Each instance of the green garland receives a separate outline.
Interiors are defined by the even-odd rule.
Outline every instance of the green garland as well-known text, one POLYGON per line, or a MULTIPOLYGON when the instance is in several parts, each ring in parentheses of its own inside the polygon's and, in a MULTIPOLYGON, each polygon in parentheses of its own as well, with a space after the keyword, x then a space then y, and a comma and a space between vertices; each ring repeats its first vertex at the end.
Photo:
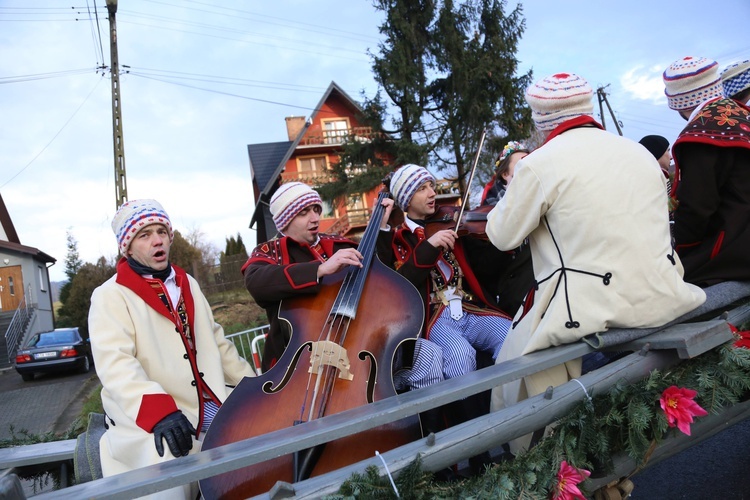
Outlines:
MULTIPOLYGON (((659 402, 664 390, 672 385, 697 391, 696 402, 707 411, 715 414, 747 397, 750 390, 750 349, 733 347, 734 340, 700 356, 683 362, 665 371, 654 371, 645 379, 633 384, 619 384, 606 394, 594 395, 591 401, 584 401, 554 425, 554 432, 529 451, 512 460, 495 465, 480 476, 453 483, 437 483, 430 473, 423 471, 418 460, 400 473, 395 480, 401 499, 491 499, 548 499, 556 483, 556 476, 563 459, 576 468, 608 472, 612 470, 611 456, 625 452, 640 465, 648 458, 649 448, 658 444, 671 432, 680 432, 675 428, 670 429, 659 402)), ((370 467, 362 474, 353 474, 341 487, 337 494, 327 497, 333 499, 391 499, 396 497, 388 478, 381 478, 376 467, 370 467)))

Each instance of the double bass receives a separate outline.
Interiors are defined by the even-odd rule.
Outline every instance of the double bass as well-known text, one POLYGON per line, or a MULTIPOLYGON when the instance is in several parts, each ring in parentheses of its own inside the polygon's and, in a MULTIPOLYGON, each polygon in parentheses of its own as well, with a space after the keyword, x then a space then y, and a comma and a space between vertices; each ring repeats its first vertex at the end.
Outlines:
MULTIPOLYGON (((363 256, 362 267, 353 266, 322 279, 319 293, 282 300, 278 318, 285 323, 291 335, 286 349, 272 369, 257 377, 243 379, 220 408, 203 440, 202 451, 307 422, 396 395, 392 374, 399 349, 416 340, 424 324, 424 309, 421 296, 411 283, 378 259, 375 252, 380 223, 385 209, 381 203, 387 193, 380 192, 369 223, 357 248, 363 256)), ((279 481, 293 483, 340 468, 375 455, 375 451, 386 451, 421 438, 419 416, 414 416, 291 454, 199 481, 201 492, 206 499, 248 498, 268 491, 279 481)))

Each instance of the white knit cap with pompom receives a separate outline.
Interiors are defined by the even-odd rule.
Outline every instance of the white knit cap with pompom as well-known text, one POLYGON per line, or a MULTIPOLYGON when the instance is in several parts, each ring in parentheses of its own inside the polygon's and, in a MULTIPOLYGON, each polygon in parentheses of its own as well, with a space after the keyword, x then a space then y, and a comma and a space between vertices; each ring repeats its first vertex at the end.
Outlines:
POLYGON ((532 110, 532 118, 538 130, 543 131, 551 131, 563 122, 581 116, 593 116, 593 90, 585 79, 573 73, 558 73, 546 77, 538 81, 526 90, 525 97, 532 110))

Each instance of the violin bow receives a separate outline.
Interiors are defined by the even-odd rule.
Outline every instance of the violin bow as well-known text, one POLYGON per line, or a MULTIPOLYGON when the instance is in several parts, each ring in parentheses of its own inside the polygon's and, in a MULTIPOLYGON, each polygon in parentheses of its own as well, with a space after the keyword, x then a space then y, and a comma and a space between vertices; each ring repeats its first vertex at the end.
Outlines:
POLYGON ((473 164, 467 184, 466 191, 456 222, 456 226, 454 230, 457 232, 461 223, 462 217, 470 195, 470 190, 483 146, 486 134, 486 128, 483 128, 473 164))

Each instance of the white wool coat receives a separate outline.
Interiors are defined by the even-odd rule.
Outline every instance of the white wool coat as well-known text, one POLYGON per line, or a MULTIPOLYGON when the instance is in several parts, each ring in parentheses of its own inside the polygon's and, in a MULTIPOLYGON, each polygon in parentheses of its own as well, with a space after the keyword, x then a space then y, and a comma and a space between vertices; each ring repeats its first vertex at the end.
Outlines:
MULTIPOLYGON (((205 385, 221 403, 225 400, 233 388, 244 376, 255 376, 252 368, 238 353, 232 342, 226 340, 221 326, 215 323, 211 310, 196 281, 183 272, 183 288, 187 284, 194 301, 193 335, 195 340, 195 356, 188 355, 185 345, 171 320, 159 313, 130 288, 118 283, 116 275, 95 290, 92 296, 89 323, 90 338, 98 376, 102 384, 102 400, 108 427, 100 442, 102 469, 105 477, 173 459, 168 447, 164 441, 164 457, 159 457, 151 430, 154 424, 177 408, 183 412, 195 428, 199 429, 200 406, 197 385, 205 385), (202 378, 203 384, 196 382, 196 378, 202 378)), ((195 498, 195 485, 158 493, 157 498, 195 498)), ((200 443, 195 440, 191 454, 200 450, 200 443)))
MULTIPOLYGON (((567 130, 552 138, 517 164, 515 175, 505 195, 488 215, 487 232, 490 241, 501 250, 510 250, 519 246, 528 235, 537 287, 532 300, 515 315, 514 325, 496 361, 501 362, 549 347, 577 341, 587 335, 616 327, 659 327, 705 302, 705 295, 701 288, 683 282, 683 267, 671 245, 665 179, 652 155, 639 144, 595 127, 587 126, 567 130)), ((560 366, 495 389, 493 393, 493 409, 498 409, 562 383, 581 374, 579 362, 560 366)))

